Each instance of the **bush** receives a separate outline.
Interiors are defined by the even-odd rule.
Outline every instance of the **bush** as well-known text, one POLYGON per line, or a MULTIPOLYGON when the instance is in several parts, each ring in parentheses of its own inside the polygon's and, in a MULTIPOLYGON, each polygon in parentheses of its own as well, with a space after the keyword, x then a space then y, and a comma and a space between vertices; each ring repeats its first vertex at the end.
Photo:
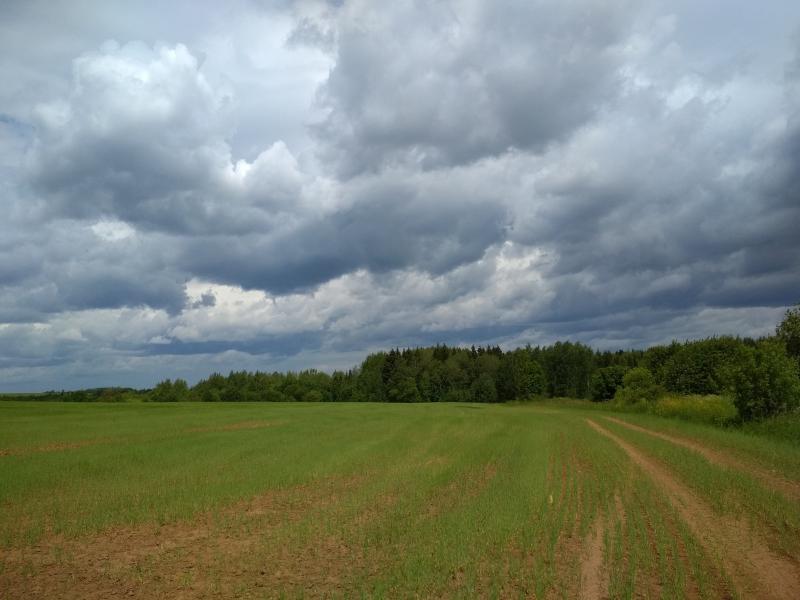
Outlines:
POLYGON ((663 390, 656 384, 652 374, 648 369, 641 367, 637 367, 627 372, 623 379, 623 387, 618 389, 615 395, 615 401, 620 404, 632 405, 641 402, 654 402, 659 396, 663 394, 663 390))
POLYGON ((641 361, 636 365, 644 367, 652 372, 657 383, 663 386, 665 367, 673 356, 680 351, 683 346, 674 340, 670 345, 653 346, 644 351, 641 361))
POLYGON ((736 421, 738 414, 736 407, 730 397, 715 395, 708 395, 674 396, 670 395, 658 399, 653 407, 653 413, 659 416, 677 418, 685 420, 718 425, 725 425, 736 421))
POLYGON ((762 419, 791 411, 800 404, 800 381, 796 362, 786 354, 785 347, 781 341, 774 339, 762 341, 754 348, 748 348, 739 362, 730 368, 728 376, 734 401, 741 417, 745 421, 762 419))
POLYGON ((322 402, 324 399, 323 394, 318 390, 309 390, 303 395, 302 402, 322 402))
POLYGON ((747 346, 741 339, 729 337, 720 337, 686 343, 666 361, 663 367, 663 385, 668 391, 684 395, 709 395, 721 393, 725 388, 725 372, 729 366, 738 363, 747 346))
POLYGON ((629 371, 628 367, 616 365, 597 369, 593 374, 590 380, 590 396, 593 401, 605 401, 613 399, 617 390, 622 387, 625 374, 629 371))

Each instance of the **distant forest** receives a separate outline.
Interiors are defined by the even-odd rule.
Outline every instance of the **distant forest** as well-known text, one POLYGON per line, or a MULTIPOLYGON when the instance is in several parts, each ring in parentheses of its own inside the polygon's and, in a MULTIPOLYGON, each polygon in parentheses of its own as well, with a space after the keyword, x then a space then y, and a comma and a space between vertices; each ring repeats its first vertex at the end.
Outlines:
POLYGON ((540 397, 585 399, 632 404, 652 401, 665 394, 690 395, 730 394, 742 419, 755 419, 793 410, 800 405, 800 305, 788 310, 773 336, 757 339, 724 336, 651 347, 645 350, 598 351, 580 343, 567 342, 503 351, 499 346, 457 347, 438 345, 432 347, 395 349, 368 355, 359 367, 329 374, 312 369, 298 372, 232 372, 227 375, 216 373, 190 387, 184 379, 164 380, 148 391, 123 388, 105 388, 72 392, 48 392, 34 398, 71 401, 123 401, 136 399, 157 402, 193 401, 214 402, 471 402, 486 403, 516 401, 540 397))

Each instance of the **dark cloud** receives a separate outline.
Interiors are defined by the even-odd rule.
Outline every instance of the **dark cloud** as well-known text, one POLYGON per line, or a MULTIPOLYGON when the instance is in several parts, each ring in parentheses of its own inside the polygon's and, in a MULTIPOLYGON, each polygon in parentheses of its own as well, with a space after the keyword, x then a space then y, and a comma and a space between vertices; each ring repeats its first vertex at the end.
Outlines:
POLYGON ((546 249, 552 259, 546 271, 555 298, 548 309, 537 312, 539 321, 575 322, 583 318, 626 313, 635 314, 644 307, 685 311, 705 307, 785 306, 797 301, 797 285, 800 275, 800 197, 797 193, 798 160, 794 151, 795 129, 790 117, 787 126, 777 127, 765 145, 762 131, 752 129, 749 143, 741 145, 738 132, 714 130, 723 111, 716 101, 693 100, 678 109, 668 107, 651 89, 635 92, 618 105, 619 116, 630 125, 619 129, 613 112, 585 136, 590 139, 613 135, 625 140, 625 148, 607 147, 607 154, 587 154, 580 135, 572 140, 572 149, 558 156, 572 166, 582 157, 594 166, 539 179, 536 207, 516 220, 512 239, 546 249), (616 167, 621 159, 628 161, 623 170, 616 167), (652 107, 660 106, 655 122, 652 107), (646 133, 638 135, 630 126, 646 133))
POLYGON ((145 353, 155 355, 211 355, 226 352, 239 352, 251 355, 269 355, 272 359, 288 357, 295 355, 310 347, 319 347, 322 339, 322 332, 303 332, 290 335, 276 336, 265 336, 255 340, 240 341, 224 340, 214 340, 198 342, 184 342, 178 341, 167 344, 154 344, 146 345, 142 349, 145 353))
POLYGON ((208 221, 216 218, 218 225, 239 219, 233 214, 219 219, 218 201, 214 196, 221 191, 214 177, 230 167, 229 151, 222 140, 224 132, 224 110, 228 97, 213 92, 198 69, 197 61, 184 46, 151 49, 140 44, 131 44, 121 48, 111 43, 104 51, 76 59, 73 91, 68 100, 41 105, 38 110, 38 140, 32 159, 30 178, 35 190, 48 198, 47 209, 57 215, 86 219, 111 216, 143 227, 188 232, 209 227, 208 221))
POLYGON ((187 271, 208 279, 276 293, 285 293, 310 288, 358 269, 366 269, 378 273, 395 269, 414 268, 435 274, 447 272, 462 264, 479 259, 488 247, 503 239, 507 216, 501 204, 480 201, 467 195, 455 198, 435 189, 418 189, 408 185, 379 183, 359 191, 353 204, 323 218, 314 218, 295 227, 267 236, 258 235, 230 237, 191 238, 185 241, 178 261, 187 271))
POLYGON ((628 33, 636 5, 625 1, 598 4, 580 0, 571 2, 522 2, 477 4, 460 11, 447 4, 396 4, 341 20, 335 66, 321 92, 321 102, 329 110, 327 118, 317 126, 324 157, 346 175, 376 170, 388 164, 411 164, 426 168, 467 163, 486 156, 502 154, 510 148, 539 150, 567 136, 618 94, 620 59, 619 47, 628 33))

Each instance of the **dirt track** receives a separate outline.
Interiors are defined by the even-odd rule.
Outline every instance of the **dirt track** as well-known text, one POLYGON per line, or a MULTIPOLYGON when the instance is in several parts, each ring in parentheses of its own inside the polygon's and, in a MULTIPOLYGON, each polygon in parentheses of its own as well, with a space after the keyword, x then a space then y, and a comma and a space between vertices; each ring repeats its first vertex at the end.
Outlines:
POLYGON ((745 523, 715 514, 711 507, 678 480, 664 467, 622 439, 590 419, 586 422, 596 431, 617 443, 634 463, 638 465, 653 481, 665 491, 683 519, 708 553, 719 561, 726 574, 730 577, 742 597, 782 600, 795 600, 800 597, 800 569, 796 563, 776 553, 745 523))
POLYGON ((604 419, 638 432, 644 433, 698 453, 711 463, 741 471, 759 480, 768 487, 781 492, 788 497, 800 501, 800 482, 789 481, 780 477, 757 465, 740 460, 725 453, 692 440, 667 434, 642 427, 614 417, 605 416, 604 419))

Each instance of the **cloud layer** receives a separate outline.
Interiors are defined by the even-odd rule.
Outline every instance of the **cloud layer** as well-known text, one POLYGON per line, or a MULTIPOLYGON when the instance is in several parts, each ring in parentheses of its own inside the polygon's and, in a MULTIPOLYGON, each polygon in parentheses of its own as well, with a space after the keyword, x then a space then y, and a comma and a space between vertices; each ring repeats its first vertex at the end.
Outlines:
POLYGON ((784 307, 800 299, 800 9, 787 2, 756 13, 742 2, 742 16, 709 5, 586 1, 489 3, 466 1, 446 3, 398 2, 389 7, 360 2, 239 3, 230 11, 174 5, 161 16, 153 5, 99 13, 68 35, 43 26, 38 3, 13 3, 5 8, 2 76, 15 84, 0 92, 0 203, 0 389, 33 389, 108 384, 151 385, 158 377, 181 375, 194 379, 213 370, 235 368, 348 367, 373 348, 441 342, 523 344, 570 338, 612 349, 717 333, 763 334, 773 327, 784 307), (39 45, 22 44, 26 29, 39 45))

